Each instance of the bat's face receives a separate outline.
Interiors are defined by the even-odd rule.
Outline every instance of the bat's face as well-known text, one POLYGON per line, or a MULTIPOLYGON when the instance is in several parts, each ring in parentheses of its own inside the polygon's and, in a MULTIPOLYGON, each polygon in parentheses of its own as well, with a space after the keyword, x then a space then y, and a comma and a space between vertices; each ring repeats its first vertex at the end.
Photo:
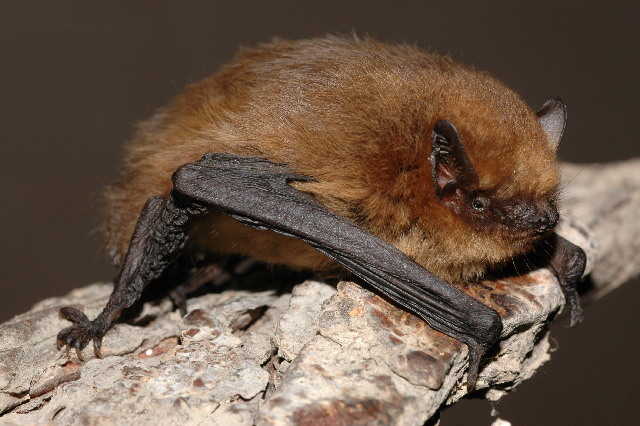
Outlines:
POLYGON ((559 219, 557 200, 559 178, 554 145, 550 144, 550 138, 536 116, 530 111, 526 121, 522 120, 519 126, 501 127, 494 121, 488 120, 490 125, 483 124, 482 116, 477 120, 462 119, 453 114, 451 119, 440 119, 431 126, 429 149, 418 154, 425 163, 422 176, 418 171, 408 185, 402 188, 417 218, 409 231, 402 234, 395 243, 423 266, 450 281, 466 281, 482 275, 489 265, 504 262, 531 249, 536 241, 551 233, 559 219), (428 178, 430 185, 423 184, 428 178))
MULTIPOLYGON (((539 170, 524 186, 513 179, 500 176, 497 184, 486 186, 491 179, 486 176, 484 187, 476 169, 467 155, 463 142, 455 126, 447 120, 440 120, 434 125, 432 137, 432 151, 430 156, 433 184, 438 200, 479 233, 496 234, 510 241, 526 243, 552 230, 558 222, 559 216, 556 204, 556 180, 547 178, 555 175, 555 169, 539 170), (535 178, 542 175, 546 178, 540 180, 535 178)), ((494 166, 510 169, 509 164, 499 164, 494 166)), ((495 159, 487 158, 483 160, 490 165, 495 159)))

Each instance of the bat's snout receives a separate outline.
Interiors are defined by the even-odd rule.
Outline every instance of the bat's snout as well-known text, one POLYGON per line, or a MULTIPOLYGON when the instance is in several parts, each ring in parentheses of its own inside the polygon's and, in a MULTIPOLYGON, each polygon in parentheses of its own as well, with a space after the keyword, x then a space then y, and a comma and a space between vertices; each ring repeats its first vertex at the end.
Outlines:
POLYGON ((532 228, 538 233, 542 234, 554 229, 557 224, 559 220, 559 215, 556 209, 552 208, 548 208, 544 210, 539 212, 537 216, 533 219, 532 224, 532 228))
POLYGON ((555 228, 559 220, 559 214, 554 205, 546 202, 537 203, 533 202, 517 203, 510 207, 506 216, 508 218, 509 224, 514 230, 519 230, 526 233, 541 234, 545 233, 555 228))

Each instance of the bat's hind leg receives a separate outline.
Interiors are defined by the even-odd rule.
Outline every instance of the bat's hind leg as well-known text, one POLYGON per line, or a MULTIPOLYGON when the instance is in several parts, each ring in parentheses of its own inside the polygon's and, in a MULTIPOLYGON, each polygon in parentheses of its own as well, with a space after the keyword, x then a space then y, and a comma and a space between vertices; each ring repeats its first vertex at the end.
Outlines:
POLYGON ((146 285, 160 277, 169 265, 176 259, 188 239, 188 226, 192 217, 205 213, 207 208, 176 196, 172 193, 168 198, 154 197, 148 200, 140 215, 126 256, 121 269, 115 281, 114 289, 103 311, 91 322, 83 312, 71 307, 65 307, 60 310, 60 315, 75 324, 62 330, 57 337, 57 345, 59 349, 63 347, 75 348, 81 358, 81 350, 92 340, 96 355, 100 357, 102 338, 122 312, 137 301, 146 285))
POLYGON ((193 271, 187 280, 179 285, 168 294, 174 305, 184 317, 187 313, 187 296, 206 284, 211 283, 217 286, 223 285, 233 276, 217 263, 207 265, 197 268, 193 271))
POLYGON ((173 303, 175 308, 179 310, 180 314, 184 317, 187 313, 187 300, 188 296, 207 284, 217 287, 223 286, 236 277, 244 275, 250 271, 257 263, 254 259, 248 258, 237 259, 233 258, 223 258, 209 263, 201 264, 195 267, 190 268, 186 265, 178 263, 179 268, 183 270, 191 270, 187 279, 170 291, 169 296, 173 303))

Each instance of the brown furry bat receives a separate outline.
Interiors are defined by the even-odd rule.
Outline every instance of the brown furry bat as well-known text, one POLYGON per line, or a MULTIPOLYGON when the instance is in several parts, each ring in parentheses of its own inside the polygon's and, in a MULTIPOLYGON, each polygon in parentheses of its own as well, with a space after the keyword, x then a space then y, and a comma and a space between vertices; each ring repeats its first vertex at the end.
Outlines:
MULTIPOLYGON (((429 322, 432 326, 470 345, 469 383, 473 386, 481 357, 498 338, 502 326, 496 313, 448 284, 479 280, 488 270, 532 249, 536 241, 549 236, 558 220, 556 202, 559 179, 555 152, 564 128, 566 111, 560 100, 549 100, 537 114, 519 96, 489 75, 457 63, 447 57, 428 53, 411 46, 385 44, 370 40, 328 37, 301 41, 277 41, 242 51, 218 72, 190 87, 141 125, 127 148, 120 181, 108 189, 107 247, 115 262, 122 265, 111 300, 94 322, 75 309, 63 308, 62 314, 76 324, 60 332, 58 343, 81 350, 92 339, 99 354, 101 338, 124 309, 136 301, 144 287, 155 279, 189 247, 221 254, 241 254, 266 262, 319 271, 347 268, 383 295, 429 322)), ((574 283, 584 268, 584 253, 558 237, 557 254, 551 260, 571 304, 573 323, 581 316, 574 283)))

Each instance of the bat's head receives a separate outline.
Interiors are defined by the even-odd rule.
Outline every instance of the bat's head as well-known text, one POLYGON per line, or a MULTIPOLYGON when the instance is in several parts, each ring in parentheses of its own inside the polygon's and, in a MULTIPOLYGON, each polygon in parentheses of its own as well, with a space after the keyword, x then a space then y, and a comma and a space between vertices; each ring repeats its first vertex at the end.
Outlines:
MULTIPOLYGON (((509 188, 515 183, 512 178, 505 182, 497 182, 492 185, 481 185, 478 173, 467 155, 459 133, 454 124, 446 120, 439 120, 434 124, 430 159, 433 185, 438 200, 468 224, 479 230, 503 234, 504 238, 519 241, 543 235, 554 228, 559 218, 556 203, 554 186, 541 181, 541 185, 531 189, 530 182, 523 188, 509 188)), ((510 167, 507 163, 499 167, 510 167)))
POLYGON ((543 142, 511 140, 512 145, 529 145, 533 150, 523 149, 520 156, 494 152, 490 147, 491 141, 485 141, 486 153, 478 153, 484 157, 476 159, 477 167, 467 153, 462 136, 453 122, 443 119, 437 121, 433 126, 430 158, 433 189, 438 201, 479 234, 495 235, 507 245, 506 251, 513 251, 512 247, 527 247, 529 243, 552 230, 558 222, 559 216, 556 203, 557 193, 557 175, 552 154, 559 141, 565 121, 565 106, 560 100, 549 100, 539 114, 538 121, 544 134, 543 142))
POLYGON ((559 180, 555 152, 565 126, 566 112, 564 104, 559 99, 551 99, 536 114, 528 108, 508 106, 509 113, 491 111, 494 102, 465 106, 464 111, 458 106, 446 108, 435 117, 431 129, 429 146, 423 154, 428 157, 427 162, 429 185, 420 185, 427 194, 422 200, 424 206, 414 230, 402 235, 400 245, 422 264, 453 281, 469 280, 481 275, 488 265, 504 262, 532 248, 535 242, 552 232, 558 221, 557 195, 559 180), (444 261, 433 260, 439 250, 444 261), (512 120, 505 126, 505 119, 512 120))

